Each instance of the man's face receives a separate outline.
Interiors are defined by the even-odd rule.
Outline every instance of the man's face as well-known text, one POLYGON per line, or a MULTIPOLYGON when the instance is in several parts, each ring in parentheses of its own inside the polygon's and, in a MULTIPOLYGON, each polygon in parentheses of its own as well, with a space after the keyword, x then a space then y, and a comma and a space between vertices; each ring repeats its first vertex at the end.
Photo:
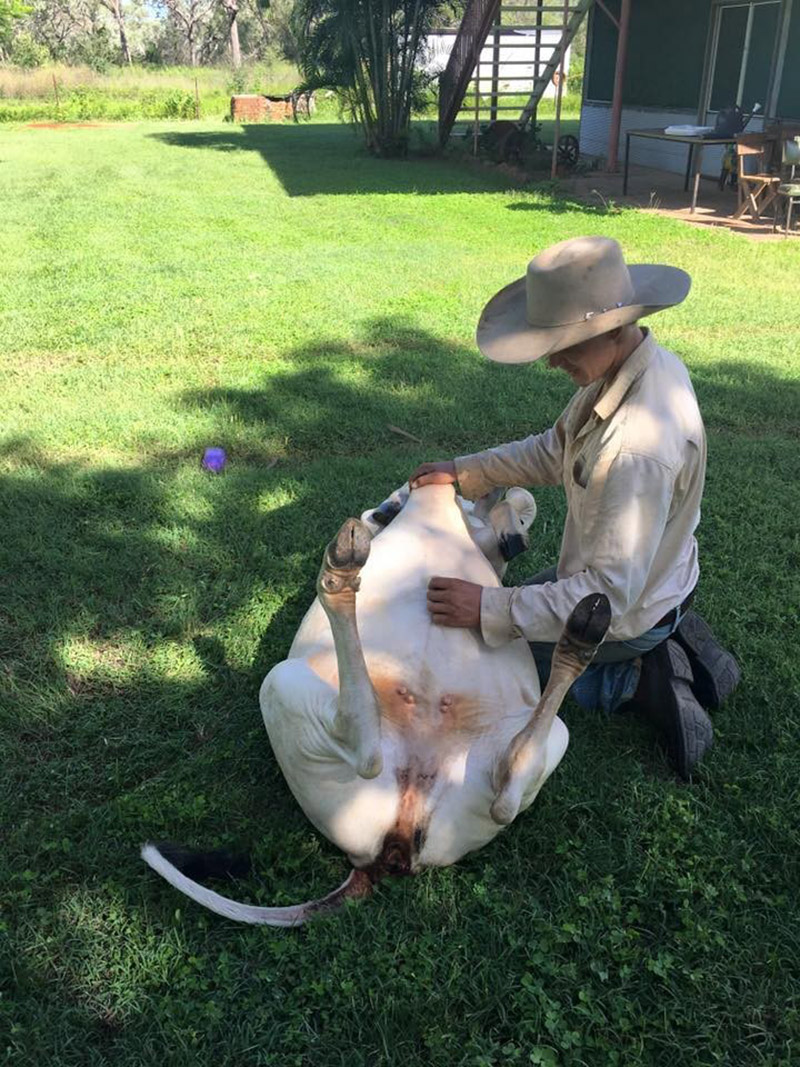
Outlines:
POLYGON ((607 374, 615 365, 621 354, 618 342, 620 331, 616 330, 576 344, 547 357, 549 366, 565 371, 577 386, 585 386, 607 374))

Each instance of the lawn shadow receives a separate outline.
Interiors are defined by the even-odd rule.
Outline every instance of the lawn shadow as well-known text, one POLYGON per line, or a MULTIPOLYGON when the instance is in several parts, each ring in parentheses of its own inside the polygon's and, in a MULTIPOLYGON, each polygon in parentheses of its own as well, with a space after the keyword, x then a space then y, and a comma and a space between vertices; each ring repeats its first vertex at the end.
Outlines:
MULTIPOLYGON (((260 758, 269 758, 257 714, 257 688, 269 668, 284 657, 310 600, 323 548, 344 519, 376 504, 422 460, 452 456, 545 429, 565 405, 570 385, 539 367, 502 367, 396 317, 370 320, 351 342, 324 339, 286 353, 287 369, 266 372, 261 387, 194 390, 181 394, 179 404, 205 413, 204 426, 181 454, 155 453, 142 466, 99 469, 74 462, 52 462, 28 440, 6 441, 0 454, 0 507, 4 532, 0 578, 0 643, 3 654, 2 692, 11 748, 4 796, 32 812, 58 807, 65 775, 71 782, 68 814, 124 794, 174 766, 185 776, 187 761, 213 737, 245 730, 260 758), (215 478, 198 470, 203 446, 212 437, 227 445, 231 459, 226 474, 215 478), (275 450, 270 442, 281 442, 282 454, 276 467, 264 462, 275 450), (158 737, 152 749, 142 743, 142 732, 158 737)), ((800 562, 775 501, 793 499, 800 387, 769 372, 724 361, 701 367, 692 375, 709 428, 710 462, 700 541, 705 563, 698 601, 744 661, 761 656, 787 684, 793 667, 769 641, 779 604, 790 605, 800 562)), ((556 490, 545 491, 551 514, 541 515, 526 566, 533 572, 556 558, 564 504, 556 490)))
MULTIPOLYGON (((150 945, 175 928, 180 957, 200 950, 215 958, 222 942, 244 957, 245 935, 216 926, 208 948, 199 925, 172 919, 180 898, 142 870, 137 847, 146 838, 169 838, 190 845, 251 848, 270 885, 251 879, 232 895, 265 903, 328 891, 345 864, 299 812, 269 748, 258 710, 258 687, 265 673, 283 658, 310 601, 323 548, 344 518, 376 503, 420 461, 471 451, 548 427, 564 406, 571 386, 540 366, 504 367, 482 360, 472 349, 431 334, 403 318, 378 318, 349 342, 335 337, 288 351, 277 370, 266 367, 260 385, 187 391, 175 401, 204 415, 204 428, 182 455, 152 453, 145 464, 98 469, 75 462, 53 462, 27 439, 8 440, 0 451, 0 634, 4 761, 2 791, 8 888, 23 923, 14 938, 28 1004, 47 1003, 63 993, 84 1004, 90 963, 102 957, 103 986, 92 988, 92 1015, 132 1010, 105 975, 121 965, 93 932, 115 908, 120 938, 150 945), (63 957, 57 976, 34 961, 48 954, 24 932, 40 924, 42 911, 63 957), (228 445, 227 472, 215 477, 198 469, 202 445, 212 438, 228 445), (269 468, 253 441, 282 441, 281 459, 269 468), (63 915, 87 917, 80 937, 72 937, 63 915), (422 445, 392 432, 391 425, 413 433, 422 445)), ((700 539, 704 567, 698 605, 742 661, 744 680, 735 697, 714 717, 720 739, 697 789, 712 799, 732 782, 767 807, 796 751, 797 658, 787 654, 796 612, 800 563, 790 503, 796 490, 798 385, 766 371, 723 361, 692 374, 709 430, 709 474, 700 539)), ((624 845, 633 812, 622 814, 617 794, 652 769, 665 778, 663 795, 672 795, 666 768, 650 733, 619 719, 609 724, 570 705, 564 711, 573 738, 564 766, 538 802, 549 817, 526 815, 486 853, 466 859, 467 877, 479 877, 486 863, 517 870, 516 891, 529 897, 560 878, 559 842, 590 801, 592 819, 585 845, 592 874, 639 869, 624 845), (601 843, 595 825, 612 809, 621 825, 601 843), (531 855, 550 859, 532 868, 531 855)), ((555 489, 544 492, 528 564, 531 573, 556 557, 564 507, 555 489)), ((171 979, 142 975, 138 1005, 171 993, 171 979)), ((70 1023, 94 1052, 109 1040, 95 1023, 70 1023)), ((761 844, 778 852, 780 829, 764 823, 761 844)), ((116 1032, 115 1043, 132 1043, 133 1024, 116 1032)))
POLYGON ((493 192, 519 187, 519 181, 496 169, 434 156, 430 151, 403 159, 378 159, 368 154, 359 137, 350 126, 339 123, 310 123, 306 124, 260 124, 232 126, 221 132, 183 130, 149 134, 155 139, 177 148, 227 152, 253 152, 258 153, 280 182, 288 196, 400 194, 423 195, 493 192))
POLYGON ((597 215, 604 216, 621 213, 620 209, 609 210, 606 206, 583 202, 567 198, 550 182, 542 182, 540 187, 532 185, 526 187, 526 191, 535 192, 552 197, 552 199, 537 201, 528 200, 524 201, 514 201, 506 205, 507 210, 518 212, 545 212, 549 214, 568 214, 597 215))

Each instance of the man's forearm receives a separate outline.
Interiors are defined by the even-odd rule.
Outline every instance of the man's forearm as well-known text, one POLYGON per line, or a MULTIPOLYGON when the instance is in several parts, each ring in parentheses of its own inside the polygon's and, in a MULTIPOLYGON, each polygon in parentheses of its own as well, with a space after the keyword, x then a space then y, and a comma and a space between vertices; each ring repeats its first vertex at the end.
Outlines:
POLYGON ((496 487, 553 485, 561 483, 563 462, 563 435, 558 424, 542 434, 533 435, 523 440, 509 443, 481 452, 456 458, 454 462, 461 494, 469 499, 477 499, 496 487))

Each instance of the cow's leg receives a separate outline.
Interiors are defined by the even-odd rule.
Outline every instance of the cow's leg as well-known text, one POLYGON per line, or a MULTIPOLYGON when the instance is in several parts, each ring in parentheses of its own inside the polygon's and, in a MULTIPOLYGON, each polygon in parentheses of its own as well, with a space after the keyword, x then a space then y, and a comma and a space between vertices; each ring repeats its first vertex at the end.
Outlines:
POLYGON ((363 522, 348 518, 326 550, 317 583, 318 596, 330 622, 337 657, 339 680, 338 705, 331 732, 352 756, 354 769, 363 778, 375 778, 382 769, 379 705, 367 671, 356 623, 356 595, 360 584, 359 573, 369 555, 371 536, 363 522))
POLYGON ((516 817, 526 794, 537 788, 546 770, 546 743, 555 717, 570 687, 591 662, 609 627, 611 616, 608 599, 603 594, 593 594, 580 601, 571 614, 553 654, 551 674, 544 692, 527 725, 513 738, 498 764, 495 779, 496 796, 491 809, 492 818, 498 823, 508 824, 516 817))

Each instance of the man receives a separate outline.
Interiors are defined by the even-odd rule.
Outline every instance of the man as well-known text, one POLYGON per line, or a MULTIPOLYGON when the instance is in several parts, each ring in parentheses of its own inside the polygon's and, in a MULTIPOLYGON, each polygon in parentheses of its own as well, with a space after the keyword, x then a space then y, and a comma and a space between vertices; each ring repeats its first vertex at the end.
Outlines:
POLYGON ((498 292, 484 309, 477 330, 478 347, 489 359, 510 363, 547 358, 550 366, 564 370, 579 388, 556 424, 545 433, 453 460, 422 464, 410 478, 412 489, 431 482, 457 482, 463 496, 474 500, 497 486, 564 484, 569 506, 558 565, 517 588, 487 588, 444 576, 430 580, 428 602, 435 623, 478 628, 490 646, 523 636, 529 641, 544 683, 554 645, 572 608, 589 592, 602 592, 610 598, 613 625, 593 664, 572 692, 581 705, 611 710, 631 700, 658 726, 676 771, 686 779, 712 743, 714 729, 702 705, 715 708, 735 687, 740 676, 734 659, 717 644, 707 626, 689 607, 699 576, 695 530, 699 520, 706 465, 705 431, 687 370, 676 355, 660 347, 638 320, 684 301, 692 281, 684 271, 663 265, 626 265, 619 244, 605 237, 567 239, 539 254, 529 263, 527 275, 498 292))

